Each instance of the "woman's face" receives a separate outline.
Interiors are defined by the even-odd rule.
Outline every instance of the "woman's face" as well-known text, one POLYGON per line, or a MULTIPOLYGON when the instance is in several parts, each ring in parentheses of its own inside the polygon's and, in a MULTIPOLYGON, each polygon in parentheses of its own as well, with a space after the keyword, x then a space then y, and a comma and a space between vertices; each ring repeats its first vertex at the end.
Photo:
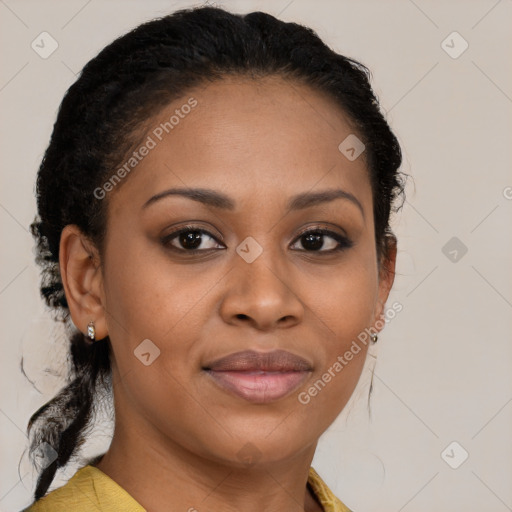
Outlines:
MULTIPOLYGON (((371 189, 364 156, 348 159, 337 146, 354 132, 333 102, 305 86, 272 77, 256 81, 233 78, 196 88, 158 113, 152 120, 121 185, 108 193, 108 222, 102 273, 102 300, 114 356, 113 375, 117 420, 127 428, 138 428, 140 436, 159 437, 207 459, 236 465, 251 459, 262 463, 286 459, 313 445, 345 406, 361 374, 367 346, 359 342, 361 350, 348 361, 344 356, 358 336, 378 320, 392 283, 392 277, 379 276, 375 243, 371 189), (217 363, 222 358, 244 351, 253 351, 217 363), (184 189, 194 192, 189 196, 178 192, 184 189), (276 350, 289 352, 267 357, 276 350), (315 233, 319 229, 329 230, 329 234, 315 233)), ((393 270, 394 256, 388 267, 393 270)))

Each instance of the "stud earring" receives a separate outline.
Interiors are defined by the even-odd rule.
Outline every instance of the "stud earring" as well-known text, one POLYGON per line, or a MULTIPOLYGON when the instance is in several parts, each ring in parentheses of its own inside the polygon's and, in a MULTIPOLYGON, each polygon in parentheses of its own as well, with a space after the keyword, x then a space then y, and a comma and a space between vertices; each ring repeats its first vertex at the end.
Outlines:
POLYGON ((378 335, 376 334, 372 334, 371 337, 371 342, 375 344, 378 340, 378 335))
POLYGON ((95 339, 95 331, 94 322, 92 321, 88 323, 87 330, 87 334, 88 338, 92 340, 94 343, 95 339))

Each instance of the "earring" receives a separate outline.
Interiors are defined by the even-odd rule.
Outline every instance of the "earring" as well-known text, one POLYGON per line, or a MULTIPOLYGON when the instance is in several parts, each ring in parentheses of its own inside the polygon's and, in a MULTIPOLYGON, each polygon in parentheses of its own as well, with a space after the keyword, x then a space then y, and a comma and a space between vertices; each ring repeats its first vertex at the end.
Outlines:
POLYGON ((371 337, 372 343, 374 343, 375 344, 378 340, 378 335, 376 334, 372 334, 371 337))
POLYGON ((92 321, 90 321, 87 327, 87 335, 94 343, 95 339, 95 331, 94 322, 92 321))

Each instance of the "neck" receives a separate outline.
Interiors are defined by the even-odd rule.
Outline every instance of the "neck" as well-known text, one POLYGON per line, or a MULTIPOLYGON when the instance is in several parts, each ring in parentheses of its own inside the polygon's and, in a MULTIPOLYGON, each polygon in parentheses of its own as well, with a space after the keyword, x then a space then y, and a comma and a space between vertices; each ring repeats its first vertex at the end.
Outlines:
POLYGON ((95 465, 123 488, 149 512, 163 512, 171 509, 198 512, 209 510, 256 512, 263 510, 270 512, 322 512, 322 508, 310 492, 306 484, 316 444, 309 447, 293 458, 276 462, 241 467, 204 458, 161 436, 148 436, 146 429, 134 428, 133 422, 128 430, 117 425, 110 448, 100 461, 95 465))

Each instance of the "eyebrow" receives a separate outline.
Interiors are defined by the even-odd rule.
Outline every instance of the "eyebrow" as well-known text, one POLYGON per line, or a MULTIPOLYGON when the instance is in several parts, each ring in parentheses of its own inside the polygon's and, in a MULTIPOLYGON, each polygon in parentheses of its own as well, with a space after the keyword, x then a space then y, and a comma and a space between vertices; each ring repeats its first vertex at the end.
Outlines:
MULTIPOLYGON (((235 209, 236 203, 228 196, 220 192, 211 189, 197 188, 172 188, 161 192, 151 197, 141 208, 144 209, 158 201, 164 198, 175 195, 182 196, 212 207, 231 211, 235 209)), ((341 189, 329 189, 321 191, 301 193, 291 197, 287 204, 287 211, 294 211, 304 209, 338 199, 344 199, 349 201, 356 205, 364 218, 365 214, 361 203, 354 195, 341 189)))

